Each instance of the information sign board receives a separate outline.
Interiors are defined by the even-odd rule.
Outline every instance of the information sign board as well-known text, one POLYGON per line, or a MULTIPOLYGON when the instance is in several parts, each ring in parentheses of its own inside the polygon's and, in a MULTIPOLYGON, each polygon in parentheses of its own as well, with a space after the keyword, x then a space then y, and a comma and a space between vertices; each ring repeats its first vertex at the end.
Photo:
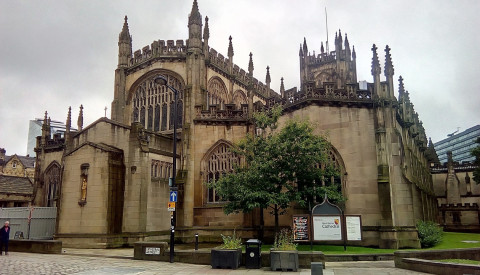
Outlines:
POLYGON ((168 202, 168 211, 175 211, 175 202, 168 202))
POLYGON ((308 241, 310 240, 310 215, 294 215, 293 218, 293 228, 294 240, 295 242, 308 241))
POLYGON ((342 232, 341 227, 342 229, 341 216, 339 215, 313 215, 313 223, 314 233, 313 237, 315 241, 333 241, 342 240, 342 232))
POLYGON ((361 217, 358 215, 347 215, 345 216, 346 222, 346 226, 347 240, 352 241, 361 241, 362 239, 361 224, 361 217))
POLYGON ((148 255, 160 255, 160 248, 158 247, 146 247, 145 250, 145 254, 148 255))

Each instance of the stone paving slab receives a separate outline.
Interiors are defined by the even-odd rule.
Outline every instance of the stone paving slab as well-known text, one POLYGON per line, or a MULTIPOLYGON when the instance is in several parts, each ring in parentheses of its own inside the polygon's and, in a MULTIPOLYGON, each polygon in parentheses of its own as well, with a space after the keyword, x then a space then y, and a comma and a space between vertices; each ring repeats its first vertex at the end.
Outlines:
MULTIPOLYGON (((176 275, 191 274, 246 274, 250 275, 265 274, 294 274, 307 275, 311 274, 311 269, 302 269, 297 272, 278 272, 270 271, 269 268, 255 269, 246 269, 242 267, 236 270, 214 269, 207 265, 199 265, 180 263, 174 263, 133 260, 131 255, 127 258, 121 255, 127 255, 128 249, 122 250, 84 250, 76 251, 83 254, 94 253, 98 254, 102 252, 103 256, 95 255, 80 256, 68 255, 68 248, 65 254, 46 254, 11 252, 9 256, 0 256, 0 274, 10 275, 27 274, 69 274, 86 275, 95 274, 102 275, 106 274, 127 275, 135 275, 172 274, 176 275)), ((392 261, 380 261, 376 262, 327 262, 327 267, 322 274, 329 275, 341 275, 386 274, 392 275, 407 274, 427 274, 400 269, 396 269, 392 261)))

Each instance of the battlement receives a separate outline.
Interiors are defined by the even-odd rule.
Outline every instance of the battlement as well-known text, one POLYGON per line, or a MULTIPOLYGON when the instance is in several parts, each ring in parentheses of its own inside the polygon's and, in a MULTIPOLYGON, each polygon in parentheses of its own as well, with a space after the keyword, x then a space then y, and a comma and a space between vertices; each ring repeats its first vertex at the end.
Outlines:
MULTIPOLYGON (((331 54, 326 53, 318 54, 317 56, 313 55, 308 55, 307 58, 307 65, 321 65, 331 63, 336 61, 336 53, 337 52, 333 51, 329 53, 331 54)), ((344 49, 343 52, 345 52, 344 49)))
POLYGON ((150 45, 145 46, 141 49, 135 51, 129 62, 130 67, 136 65, 152 58, 159 57, 186 57, 186 44, 184 40, 166 40, 156 40, 150 45))
MULTIPOLYGON (((457 163, 459 162, 453 162, 453 167, 455 172, 471 172, 475 170, 478 166, 474 165, 473 163, 467 162, 457 163)), ((445 163, 441 164, 436 164, 430 168, 431 173, 434 174, 447 173, 448 171, 448 163, 445 163)))
MULTIPOLYGON (((221 72, 226 75, 230 75, 229 71, 229 67, 231 63, 230 59, 225 57, 214 49, 210 48, 209 52, 209 56, 210 64, 215 68, 221 72)), ((254 92, 259 96, 265 99, 268 99, 276 94, 273 90, 268 88, 266 85, 259 81, 255 78, 252 78, 252 83, 254 92)), ((235 64, 231 64, 233 65, 232 74, 235 78, 235 81, 238 81, 241 86, 247 87, 249 84, 249 76, 247 72, 235 64)))
POLYGON ((229 122, 239 122, 246 123, 248 120, 248 104, 242 104, 240 109, 236 109, 234 104, 225 104, 225 109, 220 109, 220 106, 216 105, 210 105, 208 109, 203 111, 203 105, 196 105, 195 108, 196 116, 195 120, 197 123, 200 122, 209 123, 207 124, 222 122, 222 123, 229 122))
POLYGON ((366 90, 359 89, 358 83, 348 84, 343 89, 335 89, 335 82, 324 82, 322 87, 316 87, 314 81, 310 81, 305 83, 304 89, 300 91, 295 87, 285 91, 283 97, 284 98, 272 98, 267 101, 266 107, 270 108, 277 104, 284 105, 284 107, 289 107, 308 101, 315 101, 327 103, 338 104, 342 102, 353 104, 357 103, 362 104, 367 103, 371 104, 373 102, 372 95, 373 90, 371 86, 366 90))
POLYGON ((477 203, 467 203, 461 204, 463 203, 458 203, 456 204, 441 204, 439 208, 440 211, 447 211, 451 210, 464 211, 469 211, 467 210, 474 211, 478 211, 479 209, 479 207, 477 203))

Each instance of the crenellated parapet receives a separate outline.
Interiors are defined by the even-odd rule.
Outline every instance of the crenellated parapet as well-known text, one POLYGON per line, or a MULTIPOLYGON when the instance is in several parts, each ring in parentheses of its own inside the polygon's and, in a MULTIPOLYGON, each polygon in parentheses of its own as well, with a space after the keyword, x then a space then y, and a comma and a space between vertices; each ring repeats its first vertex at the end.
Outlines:
POLYGON ((146 46, 141 49, 135 51, 129 61, 129 69, 143 63, 149 60, 160 58, 185 58, 187 46, 184 40, 166 40, 158 40, 149 45, 146 46))
POLYGON ((202 105, 196 105, 195 110, 196 114, 195 123, 204 124, 245 124, 249 122, 248 115, 248 104, 242 104, 240 109, 236 109, 235 104, 225 104, 225 108, 221 109, 219 105, 210 105, 208 109, 204 110, 202 105))
POLYGON ((457 211, 478 211, 479 209, 479 205, 476 203, 457 203, 455 204, 442 204, 439 206, 439 210, 442 211, 456 210, 457 211))
POLYGON ((344 88, 337 89, 334 82, 324 82, 321 87, 317 87, 315 81, 309 81, 304 83, 304 89, 299 91, 296 87, 287 90, 283 92, 284 97, 275 97, 269 98, 266 102, 266 108, 270 108, 279 104, 284 106, 284 108, 291 109, 300 108, 306 104, 314 103, 320 105, 325 105, 340 106, 344 105, 349 106, 363 106, 369 108, 373 107, 375 102, 372 96, 373 89, 372 85, 368 85, 366 89, 360 89, 358 83, 347 84, 344 88))
MULTIPOLYGON (((230 59, 217 52, 214 48, 210 48, 209 53, 209 62, 208 67, 230 79, 240 86, 244 87, 248 87, 250 82, 250 77, 248 73, 237 65, 231 63, 230 59), (230 75, 229 70, 230 64, 233 68, 230 75)), ((254 93, 261 98, 267 99, 277 94, 265 84, 259 81, 255 78, 252 78, 252 82, 253 88, 254 93)))
MULTIPOLYGON (((464 162, 460 163, 456 162, 453 162, 452 165, 453 165, 453 169, 455 173, 464 172, 471 172, 478 168, 478 166, 470 162, 464 162)), ((436 164, 430 168, 430 172, 433 174, 444 174, 448 172, 448 163, 445 163, 441 164, 436 164)))

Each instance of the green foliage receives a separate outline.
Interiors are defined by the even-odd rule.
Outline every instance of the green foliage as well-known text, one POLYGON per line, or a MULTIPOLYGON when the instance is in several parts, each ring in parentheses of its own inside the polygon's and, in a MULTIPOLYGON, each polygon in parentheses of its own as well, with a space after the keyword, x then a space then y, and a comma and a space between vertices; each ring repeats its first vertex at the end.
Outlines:
POLYGON ((480 136, 476 141, 479 145, 471 151, 472 156, 475 156, 474 165, 476 165, 478 167, 474 170, 473 175, 473 180, 478 184, 480 184, 480 136))
POLYGON ((223 245, 220 247, 223 249, 238 249, 242 247, 242 245, 241 238, 240 238, 236 236, 236 232, 235 229, 232 236, 225 236, 222 234, 221 236, 223 240, 223 245))
POLYGON ((312 206, 314 199, 323 197, 326 192, 333 202, 340 202, 344 200, 339 186, 322 186, 323 179, 327 184, 332 177, 338 177, 338 173, 330 163, 328 155, 331 146, 324 136, 315 135, 313 126, 309 122, 292 120, 287 121, 282 129, 275 131, 282 110, 281 107, 274 107, 269 113, 254 113, 255 125, 262 130, 261 135, 248 135, 234 146, 232 151, 242 158, 243 165, 234 168, 233 173, 227 174, 214 183, 207 184, 215 189, 217 194, 225 201, 224 210, 226 214, 242 212, 247 213, 256 208, 264 209, 271 208, 277 224, 278 218, 290 205, 293 200, 302 206, 312 206))
POLYGON ((420 241, 422 248, 427 248, 432 247, 436 245, 442 241, 443 231, 443 229, 435 223, 431 221, 418 221, 417 224, 418 233, 420 241))
POLYGON ((284 251, 297 250, 297 244, 294 243, 294 239, 292 230, 290 229, 282 229, 280 232, 276 233, 274 243, 272 247, 273 250, 280 250, 284 251))

